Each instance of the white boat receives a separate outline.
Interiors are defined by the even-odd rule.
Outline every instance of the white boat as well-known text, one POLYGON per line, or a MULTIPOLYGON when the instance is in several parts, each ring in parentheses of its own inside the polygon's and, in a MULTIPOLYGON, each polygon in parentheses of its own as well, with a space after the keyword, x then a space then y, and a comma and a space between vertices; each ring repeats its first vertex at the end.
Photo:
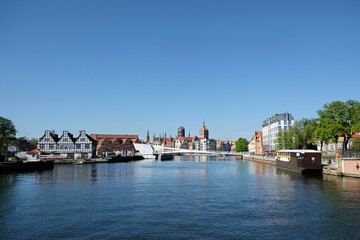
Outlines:
POLYGON ((154 159, 155 161, 154 149, 152 145, 150 144, 146 144, 134 143, 134 146, 137 152, 139 152, 139 155, 143 156, 146 159, 154 159))

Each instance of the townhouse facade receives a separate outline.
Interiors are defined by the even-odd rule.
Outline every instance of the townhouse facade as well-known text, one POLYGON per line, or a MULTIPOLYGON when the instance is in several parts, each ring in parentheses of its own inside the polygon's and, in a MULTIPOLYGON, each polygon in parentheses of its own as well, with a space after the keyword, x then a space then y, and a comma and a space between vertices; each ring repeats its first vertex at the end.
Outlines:
POLYGON ((248 145, 249 153, 251 155, 259 155, 263 153, 263 148, 262 135, 262 131, 255 131, 255 132, 250 141, 248 145))
POLYGON ((166 137, 166 133, 162 138, 161 136, 155 137, 154 135, 152 144, 158 146, 162 146, 164 147, 175 148, 192 150, 205 151, 211 151, 216 150, 216 141, 213 139, 209 139, 209 131, 204 122, 199 131, 199 136, 189 136, 185 136, 185 128, 182 126, 178 127, 177 136, 175 137, 166 137))
POLYGON ((209 131, 204 122, 199 131, 199 136, 191 136, 185 137, 185 128, 181 125, 178 129, 178 134, 174 141, 174 147, 176 148, 193 150, 204 151, 215 151, 217 146, 217 142, 213 139, 209 139, 209 131))

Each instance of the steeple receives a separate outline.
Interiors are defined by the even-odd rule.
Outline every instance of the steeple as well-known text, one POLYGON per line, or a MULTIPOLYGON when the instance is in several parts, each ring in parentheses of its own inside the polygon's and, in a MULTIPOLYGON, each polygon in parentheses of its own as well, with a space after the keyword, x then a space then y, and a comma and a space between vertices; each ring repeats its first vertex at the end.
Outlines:
POLYGON ((147 130, 146 143, 149 144, 150 142, 149 130, 147 130))

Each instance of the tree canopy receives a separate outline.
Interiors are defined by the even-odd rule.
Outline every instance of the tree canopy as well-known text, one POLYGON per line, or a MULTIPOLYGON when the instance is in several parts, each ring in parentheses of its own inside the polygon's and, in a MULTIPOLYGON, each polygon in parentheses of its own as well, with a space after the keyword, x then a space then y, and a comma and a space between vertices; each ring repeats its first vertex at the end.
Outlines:
POLYGON ((343 149, 347 151, 347 147, 349 140, 353 134, 360 129, 360 103, 354 100, 349 100, 345 102, 335 101, 324 105, 323 109, 317 111, 319 118, 319 125, 317 131, 316 131, 318 138, 321 137, 320 141, 330 143, 332 142, 337 143, 340 136, 344 137, 343 138, 343 149))
POLYGON ((243 152, 248 151, 248 141, 244 138, 240 138, 236 141, 235 150, 237 152, 243 152))
POLYGON ((16 130, 14 125, 11 120, 7 119, 3 117, 0 117, 0 155, 4 156, 5 155, 6 155, 10 141, 14 139, 16 134, 16 130))
POLYGON ((360 103, 353 100, 349 100, 345 102, 335 101, 324 105, 322 109, 317 111, 319 117, 314 119, 306 119, 304 118, 295 122, 293 126, 287 131, 279 131, 276 143, 276 149, 308 149, 313 148, 313 143, 320 142, 321 146, 325 143, 337 143, 340 136, 343 138, 343 149, 347 150, 349 140, 353 134, 360 129, 360 103))
POLYGON ((312 143, 316 140, 315 137, 314 132, 317 126, 317 119, 307 119, 303 118, 302 120, 296 121, 292 127, 287 131, 281 131, 278 133, 278 137, 276 141, 276 149, 309 149, 313 148, 312 143))

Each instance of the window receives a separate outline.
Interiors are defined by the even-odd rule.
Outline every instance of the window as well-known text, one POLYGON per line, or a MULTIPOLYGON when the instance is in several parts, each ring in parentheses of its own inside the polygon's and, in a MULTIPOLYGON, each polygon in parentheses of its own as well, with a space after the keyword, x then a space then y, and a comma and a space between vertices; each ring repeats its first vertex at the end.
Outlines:
POLYGON ((90 144, 85 144, 85 149, 90 149, 90 144))
POLYGON ((81 144, 76 144, 76 149, 80 149, 81 148, 81 144))

